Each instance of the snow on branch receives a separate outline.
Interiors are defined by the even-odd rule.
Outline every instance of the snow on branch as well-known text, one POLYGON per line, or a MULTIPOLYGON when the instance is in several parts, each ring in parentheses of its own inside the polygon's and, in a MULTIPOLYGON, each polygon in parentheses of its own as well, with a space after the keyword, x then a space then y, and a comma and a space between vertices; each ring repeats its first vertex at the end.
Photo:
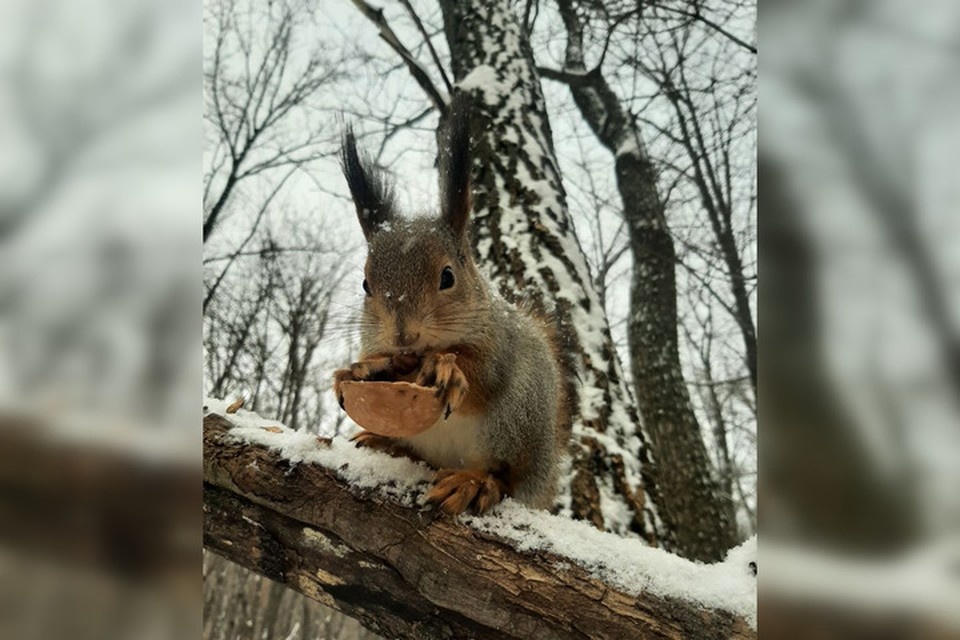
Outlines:
POLYGON ((756 621, 755 539, 733 551, 723 564, 701 565, 632 540, 596 530, 592 526, 528 509, 508 500, 488 516, 453 519, 422 510, 422 497, 433 473, 423 465, 356 448, 342 439, 329 440, 284 427, 245 411, 221 415, 225 406, 210 400, 204 423, 204 544, 208 549, 356 618, 371 629, 387 637, 716 638, 755 638, 756 621))

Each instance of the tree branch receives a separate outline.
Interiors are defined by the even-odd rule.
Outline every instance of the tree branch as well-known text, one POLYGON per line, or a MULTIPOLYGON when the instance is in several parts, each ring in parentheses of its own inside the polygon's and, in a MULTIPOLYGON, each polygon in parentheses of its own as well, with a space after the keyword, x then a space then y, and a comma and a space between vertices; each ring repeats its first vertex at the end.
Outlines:
MULTIPOLYGON (((209 549, 360 620, 366 626, 383 636, 412 638, 459 637, 490 638, 532 637, 575 638, 754 638, 757 634, 741 619, 727 612, 704 609, 684 601, 656 596, 646 591, 636 598, 602 582, 574 564, 573 560, 544 552, 523 554, 502 541, 457 522, 405 507, 378 494, 349 485, 332 470, 315 464, 292 464, 273 450, 230 437, 231 424, 223 417, 211 415, 204 419, 204 545, 209 549)), ((330 443, 318 438, 318 448, 330 443)))
MULTIPOLYGON (((239 256, 243 255, 246 247, 255 236, 262 220, 270 208, 272 202, 288 179, 299 169, 300 164, 295 164, 277 183, 266 198, 261 204, 254 221, 247 235, 236 250, 229 256, 225 257, 228 262, 205 294, 202 304, 202 312, 205 313, 208 307, 233 264, 239 256)), ((205 258, 202 264, 207 264, 213 261, 205 258)))
POLYGON ((194 541, 198 520, 196 506, 199 498, 198 473, 194 459, 178 458, 174 450, 160 443, 169 441, 151 439, 150 457, 144 457, 139 446, 139 428, 116 429, 117 423, 103 422, 112 426, 86 428, 82 437, 63 436, 58 425, 52 424, 47 416, 14 413, 0 410, 0 522, 0 541, 7 552, 21 550, 36 558, 47 558, 67 566, 93 568, 130 579, 160 581, 178 576, 183 585, 196 584, 196 569, 199 552, 194 541))
POLYGON ((401 0, 404 6, 424 38, 427 47, 435 64, 448 93, 452 94, 454 90, 452 85, 444 69, 440 59, 432 43, 431 37, 425 28, 422 21, 408 0, 401 0))
POLYGON ((758 54, 757 46, 746 41, 738 37, 716 22, 705 17, 698 8, 693 12, 664 5, 659 5, 659 9, 686 17, 699 22, 726 38, 738 46, 753 54, 758 54))
POLYGON ((381 37, 402 59, 414 78, 440 113, 445 113, 446 101, 434 85, 426 71, 407 48, 401 42, 384 17, 382 9, 376 9, 363 0, 352 0, 354 5, 378 28, 381 37))

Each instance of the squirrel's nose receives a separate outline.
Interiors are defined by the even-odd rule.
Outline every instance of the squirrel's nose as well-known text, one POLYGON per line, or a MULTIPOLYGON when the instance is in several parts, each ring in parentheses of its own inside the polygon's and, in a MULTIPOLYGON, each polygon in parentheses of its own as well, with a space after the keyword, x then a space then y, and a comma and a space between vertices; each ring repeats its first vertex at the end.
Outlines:
POLYGON ((397 346, 404 347, 412 345, 418 340, 420 335, 419 332, 415 333, 403 331, 405 332, 397 332, 395 339, 397 346))

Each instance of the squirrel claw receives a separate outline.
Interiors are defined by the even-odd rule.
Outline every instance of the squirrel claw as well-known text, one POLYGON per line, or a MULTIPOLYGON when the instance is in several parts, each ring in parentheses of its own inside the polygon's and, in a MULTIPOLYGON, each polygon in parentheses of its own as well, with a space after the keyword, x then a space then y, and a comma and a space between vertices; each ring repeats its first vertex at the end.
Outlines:
POLYGON ((404 455, 402 448, 395 439, 383 436, 366 431, 360 431, 349 439, 354 443, 356 447, 368 449, 385 453, 394 457, 400 457, 404 455))
POLYGON ((504 487, 493 475, 486 471, 461 469, 442 469, 436 473, 434 485, 426 495, 425 504, 448 515, 457 515, 467 512, 480 515, 487 511, 500 502, 504 494, 504 487))
POLYGON ((429 365, 433 370, 427 378, 433 378, 434 396, 440 400, 442 404, 446 406, 445 421, 450 414, 460 406, 467 394, 469 387, 467 380, 462 371, 455 363, 456 355, 452 353, 441 353, 434 355, 432 359, 428 359, 429 365))

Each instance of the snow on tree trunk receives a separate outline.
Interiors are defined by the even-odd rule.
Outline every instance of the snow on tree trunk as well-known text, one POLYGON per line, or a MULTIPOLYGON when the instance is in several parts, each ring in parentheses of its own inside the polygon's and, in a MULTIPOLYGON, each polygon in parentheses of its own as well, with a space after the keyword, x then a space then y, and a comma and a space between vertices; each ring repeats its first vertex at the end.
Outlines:
POLYGON ((554 151, 545 102, 531 52, 511 2, 504 0, 451 0, 440 3, 457 86, 471 95, 473 106, 474 245, 480 263, 503 294, 541 302, 555 316, 566 350, 574 356, 572 376, 576 405, 573 415, 572 466, 565 478, 559 502, 562 511, 617 533, 636 532, 654 544, 667 536, 656 512, 656 485, 646 462, 647 446, 623 379, 604 311, 571 221, 554 151))
POLYGON ((683 556, 704 561, 719 561, 738 539, 732 500, 723 494, 720 482, 716 479, 689 396, 679 360, 677 298, 675 275, 676 256, 657 182, 657 176, 638 129, 598 69, 586 74, 582 48, 583 36, 581 24, 570 0, 559 0, 568 38, 566 53, 566 80, 581 114, 602 143, 615 154, 616 178, 628 231, 633 264, 631 279, 631 308, 627 328, 635 393, 657 467, 660 515, 674 537, 672 547, 683 556))

